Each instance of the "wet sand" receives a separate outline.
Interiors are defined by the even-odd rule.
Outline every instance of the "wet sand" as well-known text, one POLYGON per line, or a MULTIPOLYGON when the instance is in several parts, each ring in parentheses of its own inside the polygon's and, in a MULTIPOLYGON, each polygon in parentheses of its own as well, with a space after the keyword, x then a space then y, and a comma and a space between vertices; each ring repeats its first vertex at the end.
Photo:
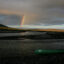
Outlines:
POLYGON ((31 40, 25 39, 27 40, 0 40, 0 53, 8 53, 6 52, 10 53, 14 53, 25 54, 23 53, 27 54, 25 53, 30 54, 32 54, 33 51, 39 49, 64 49, 64 39, 56 39, 55 41, 55 39, 41 40, 42 41, 38 40, 39 41, 35 40, 31 40))
POLYGON ((25 39, 27 40, 0 40, 0 64, 46 64, 51 63, 56 64, 60 64, 64 62, 63 60, 64 58, 64 53, 58 54, 59 53, 55 54, 50 54, 36 55, 32 52, 35 50, 40 49, 64 49, 64 39, 60 39, 54 40, 56 39, 41 40, 42 41, 31 40, 25 39))

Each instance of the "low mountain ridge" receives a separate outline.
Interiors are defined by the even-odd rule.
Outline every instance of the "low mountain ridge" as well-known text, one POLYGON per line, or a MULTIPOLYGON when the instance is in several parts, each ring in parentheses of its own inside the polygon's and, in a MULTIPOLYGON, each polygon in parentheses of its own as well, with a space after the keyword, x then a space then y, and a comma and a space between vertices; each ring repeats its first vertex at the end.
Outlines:
POLYGON ((21 30, 14 28, 9 27, 2 24, 0 24, 0 33, 17 33, 26 32, 23 30, 21 30))
POLYGON ((0 27, 8 27, 2 24, 0 24, 0 27))

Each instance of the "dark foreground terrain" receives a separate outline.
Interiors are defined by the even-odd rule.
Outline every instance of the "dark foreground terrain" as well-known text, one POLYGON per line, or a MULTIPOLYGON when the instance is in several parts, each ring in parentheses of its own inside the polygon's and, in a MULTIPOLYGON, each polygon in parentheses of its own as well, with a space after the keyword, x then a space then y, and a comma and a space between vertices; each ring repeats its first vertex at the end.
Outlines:
POLYGON ((64 53, 56 53, 52 54, 54 53, 50 54, 36 54, 35 55, 34 50, 41 49, 64 49, 64 39, 56 39, 58 40, 55 39, 41 40, 42 41, 38 40, 39 41, 35 40, 29 40, 25 39, 27 40, 0 40, 0 64, 64 64, 64 53))
POLYGON ((46 54, 48 53, 44 54, 35 54, 34 51, 40 49, 45 50, 43 49, 50 50, 56 50, 56 49, 60 50, 64 50, 64 32, 56 32, 42 31, 43 32, 35 31, 30 31, 24 30, 26 31, 22 30, 24 31, 20 30, 8 30, 8 28, 7 26, 1 25, 0 26, 1 27, 6 27, 7 29, 0 29, 0 64, 64 64, 64 52, 60 53, 52 53, 46 54))

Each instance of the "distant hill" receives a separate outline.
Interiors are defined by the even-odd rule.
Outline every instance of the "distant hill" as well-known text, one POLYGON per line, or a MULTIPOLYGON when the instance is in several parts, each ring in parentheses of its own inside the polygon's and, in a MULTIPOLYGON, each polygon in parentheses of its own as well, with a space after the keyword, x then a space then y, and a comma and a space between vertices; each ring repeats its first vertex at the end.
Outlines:
POLYGON ((11 28, 2 24, 0 24, 0 33, 16 33, 25 32, 25 30, 20 30, 15 28, 11 28))
POLYGON ((8 27, 2 24, 0 24, 0 27, 8 27))

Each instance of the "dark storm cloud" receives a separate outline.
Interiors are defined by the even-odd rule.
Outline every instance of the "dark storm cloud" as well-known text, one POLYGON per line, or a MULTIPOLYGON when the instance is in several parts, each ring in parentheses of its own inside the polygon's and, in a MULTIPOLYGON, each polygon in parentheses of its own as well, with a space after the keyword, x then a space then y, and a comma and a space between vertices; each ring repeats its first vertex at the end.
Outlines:
POLYGON ((64 16, 64 0, 0 0, 0 9, 2 10, 6 10, 14 12, 12 11, 14 11, 18 12, 17 11, 25 15, 26 16, 24 24, 38 24, 36 25, 40 24, 38 25, 43 24, 47 24, 51 25, 49 24, 53 25, 60 24, 64 24, 64 18, 63 20, 64 16))
POLYGON ((20 25, 21 17, 19 16, 14 15, 10 15, 0 14, 0 24, 11 25, 20 25))

